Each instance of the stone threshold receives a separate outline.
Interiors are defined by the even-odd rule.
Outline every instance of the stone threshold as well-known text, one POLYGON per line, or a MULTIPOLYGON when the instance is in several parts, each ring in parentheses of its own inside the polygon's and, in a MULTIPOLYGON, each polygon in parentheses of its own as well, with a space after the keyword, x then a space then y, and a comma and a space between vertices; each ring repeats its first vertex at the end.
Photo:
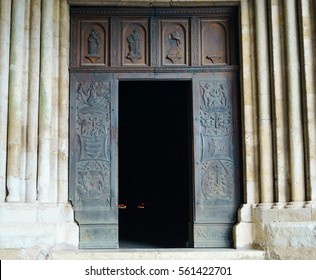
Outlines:
POLYGON ((264 251, 249 249, 202 249, 198 248, 190 249, 185 248, 183 249, 117 249, 95 250, 60 251, 50 252, 47 259, 54 260, 265 260, 265 253, 264 251))

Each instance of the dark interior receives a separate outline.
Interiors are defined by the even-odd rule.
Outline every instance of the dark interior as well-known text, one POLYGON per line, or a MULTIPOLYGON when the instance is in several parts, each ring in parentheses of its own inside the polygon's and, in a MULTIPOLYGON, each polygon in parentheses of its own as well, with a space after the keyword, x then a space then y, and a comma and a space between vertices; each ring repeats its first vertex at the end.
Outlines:
POLYGON ((119 86, 119 237, 120 247, 141 247, 178 248, 190 246, 192 206, 192 177, 191 173, 192 143, 192 119, 191 82, 185 81, 120 81, 119 86))

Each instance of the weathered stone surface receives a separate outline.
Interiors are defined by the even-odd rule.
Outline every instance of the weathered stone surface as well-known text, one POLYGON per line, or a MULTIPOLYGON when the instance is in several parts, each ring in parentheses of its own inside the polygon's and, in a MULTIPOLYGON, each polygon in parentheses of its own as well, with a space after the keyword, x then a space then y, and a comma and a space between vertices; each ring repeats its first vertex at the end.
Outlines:
POLYGON ((277 220, 281 222, 306 222, 311 221, 311 209, 307 208, 301 208, 295 209, 289 208, 286 208, 282 209, 278 209, 277 214, 277 220))
POLYGON ((275 222, 277 221, 277 209, 263 209, 258 207, 253 210, 254 216, 254 220, 260 223, 275 222))
POLYGON ((50 252, 48 259, 57 260, 83 260, 81 259, 90 260, 131 260, 129 259, 138 260, 170 260, 174 259, 181 260, 243 260, 252 259, 263 260, 266 252, 258 250, 249 250, 219 249, 201 249, 203 250, 195 249, 159 249, 155 250, 151 249, 132 249, 128 250, 113 250, 99 251, 99 252, 87 250, 81 251, 70 251, 50 252))
POLYGON ((36 246, 46 246, 51 247, 63 244, 73 249, 78 247, 78 240, 79 236, 78 227, 73 218, 73 212, 71 206, 68 204, 57 204, 23 203, 15 203, 14 208, 12 203, 2 203, 0 206, 1 215, 0 240, 0 248, 30 248, 36 246))

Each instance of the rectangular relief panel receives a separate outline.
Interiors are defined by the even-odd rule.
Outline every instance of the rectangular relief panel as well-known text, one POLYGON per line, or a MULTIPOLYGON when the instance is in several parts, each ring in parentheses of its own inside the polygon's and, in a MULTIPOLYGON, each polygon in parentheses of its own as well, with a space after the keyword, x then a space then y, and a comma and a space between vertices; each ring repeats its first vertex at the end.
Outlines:
POLYGON ((98 74, 71 74, 70 115, 70 188, 69 195, 74 207, 76 220, 80 226, 80 248, 116 248, 118 245, 117 173, 117 87, 117 83, 111 74, 98 74))
POLYGON ((80 53, 80 62, 82 66, 108 66, 109 47, 109 36, 108 21, 104 20, 97 20, 99 21, 91 20, 82 20, 80 30, 81 41, 80 48, 81 46, 80 53))
POLYGON ((228 20, 206 19, 202 19, 200 23, 201 43, 201 64, 204 66, 209 66, 219 64, 230 64, 230 28, 228 20))
POLYGON ((161 51, 161 62, 163 66, 177 65, 186 66, 188 65, 189 45, 189 20, 187 19, 180 20, 180 19, 175 20, 171 20, 161 19, 160 22, 160 29, 161 51))
POLYGON ((149 23, 149 19, 139 18, 134 20, 126 19, 121 20, 121 55, 122 66, 148 66, 149 42, 149 33, 148 29, 149 23))
POLYGON ((240 141, 239 136, 239 125, 238 102, 236 78, 236 73, 219 73, 214 75, 196 74, 194 81, 194 114, 195 188, 195 203, 194 234, 195 238, 194 243, 194 247, 230 247, 232 242, 232 230, 233 226, 237 220, 237 210, 241 202, 242 196, 242 189, 240 179, 240 164, 241 166, 239 145, 240 141))

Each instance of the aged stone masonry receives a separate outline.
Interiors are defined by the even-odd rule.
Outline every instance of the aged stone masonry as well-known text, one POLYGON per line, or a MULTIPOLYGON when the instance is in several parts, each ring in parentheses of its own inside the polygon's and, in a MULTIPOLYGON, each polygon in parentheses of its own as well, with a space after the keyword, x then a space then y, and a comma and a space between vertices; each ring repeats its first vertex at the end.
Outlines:
POLYGON ((315 92, 316 54, 315 27, 316 5, 314 0, 218 0, 212 1, 128 0, 122 1, 100 0, 0 0, 0 241, 1 255, 11 249, 21 252, 18 258, 36 258, 53 252, 82 248, 117 247, 117 125, 117 94, 120 81, 135 78, 139 80, 185 80, 192 83, 193 160, 194 172, 192 187, 194 193, 192 223, 192 247, 214 247, 213 239, 221 247, 264 249, 268 259, 316 259, 316 107, 315 92), (214 206, 220 199, 225 210, 227 221, 214 220, 214 206), (136 11, 146 7, 148 12, 132 16, 117 11, 136 11), (175 8, 184 13, 173 15, 175 8), (152 48, 152 38, 158 49, 152 48))

